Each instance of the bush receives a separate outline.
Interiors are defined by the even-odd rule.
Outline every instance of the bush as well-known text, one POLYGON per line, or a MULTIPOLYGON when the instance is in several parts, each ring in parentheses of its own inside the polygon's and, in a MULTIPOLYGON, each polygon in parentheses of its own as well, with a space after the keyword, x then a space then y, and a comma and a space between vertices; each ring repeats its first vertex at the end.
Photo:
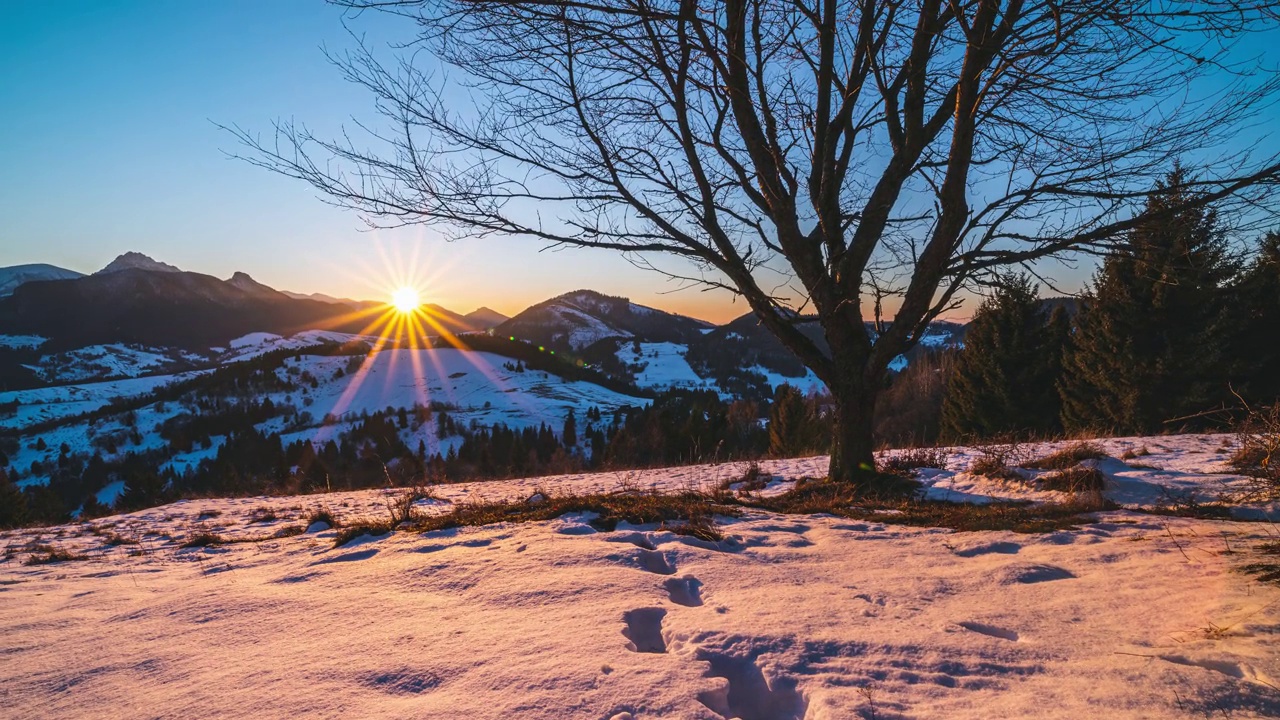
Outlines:
POLYGON ((885 473, 907 477, 911 476, 914 470, 925 468, 947 469, 948 452, 938 448, 913 448, 897 452, 879 463, 879 470, 885 473))
POLYGON ((992 479, 1012 481, 1024 481, 1025 477, 1014 469, 1025 461, 1026 449, 1019 441, 1010 439, 1006 441, 993 441, 976 446, 979 456, 970 465, 968 472, 992 479))
POLYGON ((1103 448, 1095 443, 1085 441, 1075 443, 1038 459, 1025 463, 1022 467, 1044 470, 1065 470, 1073 467, 1087 460, 1097 460, 1107 457, 1103 448))
POLYGON ((1228 465, 1237 472, 1256 480, 1256 491, 1269 497, 1280 497, 1280 402, 1257 410, 1249 409, 1237 435, 1238 448, 1228 460, 1228 465))
POLYGON ((1043 489, 1072 493, 1100 492, 1106 488, 1106 478, 1097 468, 1082 465, 1077 466, 1038 478, 1040 485, 1043 489))

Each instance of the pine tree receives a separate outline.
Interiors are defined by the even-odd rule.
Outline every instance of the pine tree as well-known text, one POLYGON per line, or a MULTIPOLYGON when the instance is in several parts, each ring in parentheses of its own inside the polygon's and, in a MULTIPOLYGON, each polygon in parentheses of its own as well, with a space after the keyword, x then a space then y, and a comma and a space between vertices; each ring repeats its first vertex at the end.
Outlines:
POLYGON ((1232 273, 1228 262, 1226 240, 1212 209, 1181 210, 1191 192, 1185 170, 1178 168, 1150 194, 1145 211, 1149 219, 1129 234, 1125 247, 1107 258, 1096 276, 1094 290, 1084 300, 1065 359, 1061 386, 1064 425, 1070 430, 1087 429, 1126 432, 1147 432, 1168 428, 1166 422, 1209 410, 1229 396, 1228 343, 1230 336, 1226 287, 1232 273))
POLYGON ((788 384, 783 384, 776 389, 769 415, 769 454, 775 457, 794 457, 802 455, 815 448, 818 440, 810 405, 802 394, 795 388, 788 384))
POLYGON ((27 499, 25 493, 10 480, 4 468, 0 466, 0 528, 11 528, 23 526, 28 520, 28 514, 27 499))
POLYGON ((1062 307, 1048 316, 1037 296, 1038 289, 1029 275, 1008 275, 979 307, 966 333, 964 347, 957 356, 954 371, 949 379, 942 407, 942 425, 944 436, 952 440, 1012 433, 1046 434, 1059 430, 1060 403, 1056 387, 1069 322, 1062 307))
POLYGON ((571 407, 564 422, 562 433, 563 445, 566 447, 572 447, 577 445, 577 424, 574 411, 571 407))
POLYGON ((1236 340, 1233 344, 1233 353, 1241 363, 1238 379, 1238 390, 1252 404, 1269 404, 1280 400, 1280 233, 1272 232, 1261 239, 1254 261, 1244 274, 1235 292, 1236 306, 1241 317, 1236 340))

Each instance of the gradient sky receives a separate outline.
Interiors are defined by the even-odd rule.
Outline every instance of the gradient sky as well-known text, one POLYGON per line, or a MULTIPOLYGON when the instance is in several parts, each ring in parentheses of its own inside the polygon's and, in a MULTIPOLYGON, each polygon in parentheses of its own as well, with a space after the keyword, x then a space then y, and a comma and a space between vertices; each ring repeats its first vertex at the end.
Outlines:
MULTIPOLYGON (((237 145, 215 122, 266 131, 274 118, 295 117, 325 135, 353 116, 371 116, 369 97, 344 81, 322 55, 321 45, 340 50, 351 43, 341 23, 342 11, 317 0, 262 0, 89 2, 0 0, 0 266, 45 262, 85 272, 96 270, 124 251, 135 250, 186 269, 226 278, 239 269, 278 289, 382 300, 396 283, 413 278, 423 283, 427 300, 464 313, 484 304, 509 315, 555 294, 586 287, 714 321, 725 321, 747 311, 725 291, 682 290, 659 275, 636 269, 615 253, 576 249, 545 253, 528 240, 493 240, 447 243, 431 229, 366 232, 355 214, 325 206, 308 186, 226 157, 237 145)), ((354 26, 380 40, 403 28, 376 17, 359 19, 354 26)), ((1057 273, 1069 290, 1078 287, 1088 268, 1057 273)))

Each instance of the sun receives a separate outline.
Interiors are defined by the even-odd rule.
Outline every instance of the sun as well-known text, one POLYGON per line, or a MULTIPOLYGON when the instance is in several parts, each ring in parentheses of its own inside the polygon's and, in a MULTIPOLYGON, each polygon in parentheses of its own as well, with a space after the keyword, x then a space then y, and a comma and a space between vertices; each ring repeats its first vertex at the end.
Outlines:
POLYGON ((420 296, 417 290, 411 287, 406 286, 398 289, 392 294, 391 303, 396 310, 402 313, 411 313, 417 310, 421 304, 420 296))

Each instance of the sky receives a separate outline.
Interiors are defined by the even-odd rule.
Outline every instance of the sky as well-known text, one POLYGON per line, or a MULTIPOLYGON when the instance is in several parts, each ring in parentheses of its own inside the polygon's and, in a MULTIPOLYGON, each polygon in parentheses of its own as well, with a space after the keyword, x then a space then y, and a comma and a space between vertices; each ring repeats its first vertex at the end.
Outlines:
POLYGON ((310 187, 227 157, 239 146, 218 124, 268 131, 273 119, 295 117, 318 129, 331 128, 370 108, 369 97, 341 79, 321 50, 349 46, 340 10, 317 0, 187 2, 142 0, 119 3, 0 0, 0 193, 0 266, 41 262, 90 273, 130 249, 185 269, 225 278, 240 270, 277 289, 380 300, 406 279, 421 282, 424 299, 464 313, 482 305, 510 314, 562 292, 590 288, 714 321, 726 321, 747 311, 726 292, 688 291, 609 252, 584 250, 543 251, 540 245, 519 239, 447 242, 435 230, 368 231, 356 214, 325 205, 310 187))
MULTIPOLYGON (((510 315, 556 294, 586 287, 720 323, 748 311, 726 291, 687 290, 608 251, 569 249, 551 252, 523 238, 449 242, 430 227, 369 232, 356 214, 325 205, 310 187, 229 157, 239 146, 218 124, 266 132, 276 118, 296 118, 325 136, 353 117, 371 113, 370 97, 342 79, 321 51, 350 46, 339 9, 318 0, 262 0, 89 2, 0 0, 0 266, 42 262, 90 273, 125 251, 138 251, 182 268, 225 278, 240 270, 277 289, 381 300, 403 281, 420 283, 425 299, 463 313, 483 305, 510 315)), ((395 34, 387 19, 359 18, 354 26, 365 32, 395 34)), ((1075 290, 1088 275, 1088 267, 1065 272, 1063 287, 1075 290)))

